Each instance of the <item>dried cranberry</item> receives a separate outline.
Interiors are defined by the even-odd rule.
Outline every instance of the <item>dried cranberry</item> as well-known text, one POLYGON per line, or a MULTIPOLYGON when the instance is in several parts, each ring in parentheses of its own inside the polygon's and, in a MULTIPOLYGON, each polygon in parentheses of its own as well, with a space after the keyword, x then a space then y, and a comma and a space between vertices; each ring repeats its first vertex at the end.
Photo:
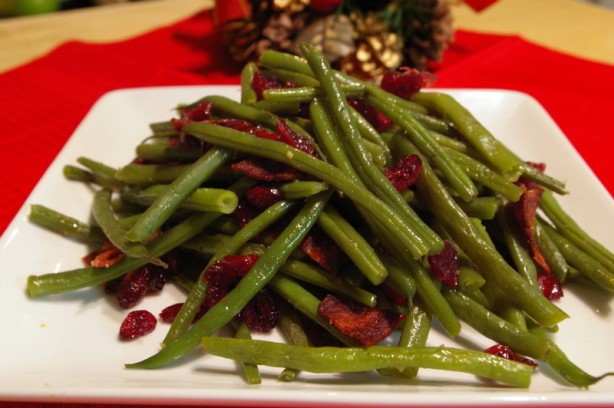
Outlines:
POLYGON ((535 368, 538 365, 530 359, 521 356, 516 353, 508 346, 500 344, 497 344, 484 350, 487 353, 510 360, 519 362, 530 366, 535 368))
POLYGON ((145 335, 151 332, 155 329, 157 322, 156 317, 148 311, 144 310, 136 310, 130 312, 123 321, 120 327, 119 336, 121 340, 131 340, 145 335))
POLYGON ((384 73, 381 83, 381 88, 387 91, 403 98, 408 99, 423 88, 428 87, 434 84, 436 80, 436 76, 431 73, 407 67, 402 67, 397 71, 388 71, 384 73))
POLYGON ((373 107, 365 104, 361 101, 357 99, 352 98, 348 99, 348 103, 357 111, 379 132, 381 132, 387 129, 392 125, 392 121, 384 114, 373 107))
POLYGON ((308 154, 312 155, 315 153, 315 149, 313 145, 307 140, 297 133, 289 126, 285 120, 279 119, 276 125, 276 133, 279 137, 279 140, 291 146, 308 154))
POLYGON ((168 323, 172 323, 178 314, 180 310, 183 305, 183 303, 179 302, 181 303, 176 303, 166 307, 159 313, 159 316, 163 322, 168 323))
POLYGON ((544 296, 550 300, 557 300, 563 297, 563 290, 561 285, 557 278, 553 274, 539 273, 538 276, 538 283, 540 290, 544 296))
POLYGON ((241 200, 238 205, 235 211, 235 217, 237 221, 238 227, 242 228, 250 222, 254 218, 259 214, 259 211, 248 203, 246 200, 241 200))
POLYGON ((260 71, 256 71, 252 79, 251 85, 255 92, 259 100, 263 99, 263 91, 270 89, 275 89, 293 87, 294 85, 290 82, 282 82, 276 79, 267 76, 260 71))
POLYGON ((404 317, 404 315, 393 311, 364 306, 350 301, 343 301, 332 295, 327 295, 320 303, 318 310, 318 314, 327 319, 330 323, 334 327, 344 334, 356 340, 364 346, 375 345, 390 335, 395 329, 404 317))
POLYGON ((277 187, 269 185, 262 185, 262 184, 253 187, 247 190, 245 194, 245 198, 248 203, 254 207, 259 210, 264 210, 282 199, 282 193, 277 187))
POLYGON ((118 300, 119 305, 124 308, 130 308, 137 304, 146 294, 162 290, 168 278, 171 267, 165 268, 161 266, 150 264, 144 266, 128 273, 122 280, 117 290, 116 296, 118 300))
POLYGON ((440 281, 451 287, 456 287, 458 284, 458 255, 455 248, 453 246, 449 241, 444 241, 444 246, 439 254, 428 256, 428 262, 435 279, 440 281))
POLYGON ((304 174, 298 170, 284 164, 271 160, 254 157, 231 164, 231 169, 252 178, 258 180, 271 182, 274 181, 290 181, 302 178, 304 178, 304 174))
POLYGON ((384 168, 384 173, 398 191, 402 191, 412 186, 418 179, 422 170, 422 162, 419 156, 415 155, 409 155, 402 158, 393 166, 384 168))
POLYGON ((276 327, 279 317, 279 312, 275 302, 269 291, 266 288, 259 291, 241 311, 237 317, 247 325, 250 330, 261 332, 268 332, 276 327))
POLYGON ((235 283, 237 279, 245 275, 256 262, 260 258, 256 255, 229 255, 217 261, 207 268, 204 278, 208 283, 205 301, 207 308, 210 308, 219 302, 230 290, 235 283))

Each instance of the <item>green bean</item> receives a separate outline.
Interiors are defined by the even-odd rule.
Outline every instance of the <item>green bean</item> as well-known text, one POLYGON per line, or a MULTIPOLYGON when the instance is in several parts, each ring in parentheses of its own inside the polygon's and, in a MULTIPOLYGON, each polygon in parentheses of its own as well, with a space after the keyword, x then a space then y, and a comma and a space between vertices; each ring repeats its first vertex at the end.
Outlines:
MULTIPOLYGON (((225 214, 229 214, 235 211, 238 204, 238 199, 235 193, 225 189, 213 188, 197 188, 180 202, 179 207, 195 211, 212 212, 219 212, 225 214)), ((165 191, 169 187, 166 185, 152 185, 142 188, 137 188, 126 189, 122 191, 122 198, 129 202, 147 206, 152 205, 165 191)))
POLYGON ((550 237, 548 233, 545 232, 541 222, 538 221, 535 226, 535 238, 540 251, 557 280, 562 283, 566 280, 569 266, 563 254, 550 237))
MULTIPOLYGON (((432 212, 438 220, 450 234, 454 240, 473 261, 487 280, 491 281, 512 298, 515 304, 537 321, 547 327, 551 327, 569 316, 545 298, 538 289, 532 286, 509 266, 503 257, 484 239, 471 221, 455 203, 427 163, 423 163, 422 173, 416 184, 421 195, 421 199, 430 207, 432 212)), ((395 148, 404 153, 419 153, 415 147, 405 139, 394 138, 395 148)))
POLYGON ((585 276, 603 288, 610 292, 614 292, 614 273, 609 271, 597 260, 585 252, 556 230, 546 223, 541 223, 541 225, 561 252, 569 264, 579 270, 581 274, 585 276))
POLYGON ((112 167, 97 161, 95 161, 86 157, 78 157, 77 162, 82 165, 89 169, 96 174, 109 178, 113 179, 116 169, 112 167))
POLYGON ((299 113, 300 109, 300 103, 293 101, 288 101, 280 100, 282 101, 272 100, 260 100, 256 102, 252 105, 256 108, 276 114, 295 115, 299 113))
POLYGON ((452 149, 446 149, 446 151, 451 157, 471 179, 508 199, 510 201, 515 202, 519 200, 524 191, 522 188, 511 182, 492 170, 487 166, 474 159, 469 156, 452 149))
POLYGON ((136 148, 136 156, 142 159, 157 162, 192 162, 198 159, 202 154, 201 148, 197 146, 184 146, 178 147, 169 145, 166 141, 161 143, 141 143, 136 148))
POLYGON ((528 331, 526 319, 524 313, 520 310, 512 305, 508 305, 505 307, 501 307, 497 314, 502 318, 515 326, 523 331, 528 331))
POLYGON ((385 160, 381 166, 390 165, 392 162, 392 158, 389 147, 387 143, 382 137, 378 131, 367 121, 367 119, 354 109, 351 109, 350 112, 361 135, 366 141, 373 143, 378 146, 382 149, 382 154, 385 160))
POLYGON ((504 344, 508 346, 518 353, 542 360, 545 360, 551 348, 548 342, 521 329, 501 318, 467 296, 458 291, 448 290, 444 295, 459 318, 467 323, 476 330, 482 334, 498 343, 504 344))
POLYGON ((281 272, 288 276, 314 285, 328 290, 334 293, 338 293, 353 299, 358 302, 372 307, 376 305, 377 298, 373 293, 353 285, 349 284, 342 279, 331 274, 315 266, 296 260, 289 260, 280 268, 281 272))
POLYGON ((157 229, 161 227, 172 214, 179 206, 183 200, 191 194, 201 184, 206 180, 230 157, 231 153, 224 149, 214 147, 210 149, 167 187, 155 200, 128 231, 126 235, 127 239, 134 242, 146 242, 157 229))
POLYGON ((96 173, 91 172, 72 165, 66 165, 63 169, 63 174, 67 180, 78 181, 86 183, 93 183, 110 190, 116 190, 120 188, 121 184, 112 179, 107 178, 96 173))
MULTIPOLYGON (((201 101, 208 101, 212 103, 214 110, 229 116, 229 117, 243 119, 275 129, 280 119, 277 115, 265 109, 261 109, 255 106, 245 105, 226 97, 213 95, 202 98, 201 101)), ((312 136, 304 129, 296 123, 290 120, 286 120, 286 124, 301 137, 305 140, 312 141, 312 136)), ((319 147, 314 143, 314 146, 318 151, 319 147)), ((264 101, 259 101, 259 103, 264 101)))
MULTIPOLYGON (((415 304, 410 306, 402 327, 398 344, 402 347, 415 348, 420 348, 425 347, 431 327, 431 315, 425 311, 423 307, 417 304, 415 304)), ((405 367, 398 370, 400 375, 406 378, 415 378, 418 373, 418 367, 405 367)))
POLYGON ((514 181, 521 175, 524 164, 497 139, 464 107, 451 96, 446 94, 433 92, 418 92, 411 98, 415 101, 437 111, 452 122, 462 135, 465 140, 484 158, 491 167, 510 180, 514 181))
POLYGON ((417 290, 416 283, 411 274, 406 270, 392 257, 382 252, 379 256, 389 273, 388 278, 383 282, 390 288, 399 292, 411 302, 415 295, 417 290))
POLYGON ((119 181, 128 185, 143 184, 147 184, 170 183, 176 179, 189 168, 190 164, 178 165, 165 165, 143 164, 129 164, 118 169, 114 176, 119 181))
POLYGON ((522 175, 525 179, 531 180, 541 185, 547 189, 560 194, 568 194, 568 192, 565 188, 565 183, 550 176, 528 163, 523 162, 522 175))
POLYGON ((562 235, 576 246, 594 258, 603 265, 611 272, 614 272, 614 254, 594 239, 577 224, 564 210, 560 205, 552 192, 546 190, 541 196, 540 205, 540 209, 543 210, 549 220, 554 224, 561 235, 562 235))
POLYGON ((115 217, 111 208, 111 197, 112 193, 108 190, 102 189, 95 193, 92 206, 92 213, 93 217, 101 228, 105 235, 117 248, 128 256, 138 258, 144 258, 149 262, 166 267, 167 264, 158 259, 152 257, 147 250, 145 246, 139 243, 134 243, 130 242, 125 239, 126 231, 119 223, 115 217))
POLYGON ((510 221, 509 207, 502 207, 496 218, 497 224, 501 232, 510 256, 518 272, 533 286, 538 287, 537 268, 529 252, 526 248, 523 240, 519 236, 519 232, 515 226, 510 221))
MULTIPOLYGON (((291 344, 302 346, 310 346, 310 342, 301 322, 299 314, 294 310, 293 310, 285 304, 282 304, 280 308, 279 326, 287 341, 291 344)), ((278 379, 283 382, 290 382, 294 380, 298 374, 299 370, 289 368, 285 368, 279 375, 278 379)))
MULTIPOLYGON (((29 276, 27 280, 27 291, 30 297, 40 297, 79 289, 100 284, 112 280, 146 264, 147 260, 140 258, 131 258, 127 257, 107 268, 98 268, 90 267, 80 268, 68 271, 29 276)), ((198 213, 191 216, 154 239, 145 246, 152 257, 159 257, 182 244, 192 238, 208 225, 221 216, 221 214, 213 213, 198 213)), ((238 194, 252 185, 251 180, 239 179, 230 189, 238 194)))
POLYGON ((103 232, 98 228, 82 222, 74 218, 56 211, 43 205, 33 204, 30 208, 28 219, 32 222, 58 234, 81 241, 88 244, 101 244, 105 237, 103 232))
POLYGON ((206 312, 188 331, 184 333, 174 341, 167 344, 156 354, 140 362, 125 365, 129 368, 141 368, 150 369, 162 367, 180 358, 192 350, 199 342, 202 337, 213 334, 226 324, 249 302, 252 297, 270 281, 281 266, 298 246, 313 225, 328 200, 330 192, 324 192, 308 199, 305 205, 284 230, 262 255, 250 270, 228 294, 206 312))
POLYGON ((248 340, 214 337, 204 337, 201 342, 206 353, 237 360, 278 367, 288 367, 318 373, 359 372, 390 367, 419 367, 464 372, 480 376, 518 387, 528 387, 533 370, 530 366, 485 353, 444 347, 425 348, 416 348, 381 346, 372 346, 367 348, 349 347, 306 347, 259 340, 248 340))
POLYGON ((318 224, 327 235, 332 238, 345 254, 351 259, 354 264, 369 280, 373 285, 379 285, 388 276, 388 272, 385 266, 379 258, 374 249, 354 227, 333 208, 329 207, 323 211, 318 220, 318 224))
POLYGON ((301 73, 285 69, 269 68, 268 71, 270 71, 273 75, 275 77, 291 82, 297 86, 304 87, 319 87, 319 81, 312 77, 301 73))
POLYGON ((316 138, 324 153, 328 161, 340 169, 343 173, 352 178, 354 182, 362 184, 357 175, 356 171, 351 163, 336 134, 336 130, 329 115, 325 109, 324 104, 320 98, 316 98, 310 105, 310 116, 314 127, 316 138))
POLYGON ((257 65, 253 62, 248 62, 244 67, 241 72, 241 103, 249 105, 253 105, 258 99, 256 92, 252 87, 252 83, 254 75, 258 70, 257 65))
POLYGON ((406 261, 402 264, 408 267, 417 286, 417 292, 425 307, 429 312, 436 316, 442 326, 451 337, 455 337, 460 333, 461 327, 459 322, 455 314, 446 300, 443 296, 439 289, 439 284, 435 281, 421 264, 415 261, 404 260, 406 261))
MULTIPOLYGON (((248 362, 242 362, 244 370, 246 382, 249 384, 261 384, 261 377, 259 369, 257 364, 248 362)), ((244 339, 251 340, 251 335, 250 331, 248 327, 245 323, 240 323, 237 328, 235 334, 235 339, 244 339)))
POLYGON ((216 125, 202 123, 186 125, 184 130, 197 137, 210 143, 272 159, 291 166, 312 175, 336 188, 365 210, 391 234, 395 237, 395 242, 406 251, 410 253, 417 259, 428 252, 428 248, 422 245, 422 240, 411 231, 399 225, 397 213, 391 210, 386 204, 357 184, 339 169, 314 157, 280 142, 258 138, 246 133, 216 125))
POLYGON ((477 197, 468 202, 465 202, 461 200, 455 200, 461 209, 470 217, 477 218, 483 220, 489 220, 494 219, 501 204, 501 198, 486 196, 484 197, 477 197))
MULTIPOLYGON (((51 273, 40 275, 30 275, 27 280, 27 289, 29 296, 34 298, 71 291, 104 283, 119 277, 148 263, 147 259, 127 257, 107 268, 86 267, 55 273, 51 273)), ((187 240, 198 233, 208 224, 221 215, 207 212, 190 217, 183 222, 151 241, 146 247, 152 257, 159 257, 187 240)))
POLYGON ((461 153, 468 154, 470 150, 468 146, 462 141, 454 137, 451 137, 441 133, 431 130, 430 131, 431 137, 441 146, 447 149, 451 149, 461 153))
POLYGON ((572 384, 579 387, 587 387, 596 383, 608 376, 614 376, 614 372, 610 372, 597 376, 590 375, 575 364, 568 357, 549 337, 547 332, 542 328, 538 327, 534 327, 529 330, 533 334, 548 341, 551 349, 545 360, 546 363, 558 374, 567 381, 572 384))
POLYGON ((284 198, 284 199, 291 200, 297 199, 304 198, 317 194, 329 188, 329 187, 326 183, 315 181, 305 181, 297 180, 295 181, 286 183, 281 185, 279 188, 284 198))
POLYGON ((170 121, 165 121, 161 122, 153 122, 149 123, 149 127, 152 132, 154 136, 161 136, 165 137, 178 134, 178 133, 174 128, 170 121))
MULTIPOLYGON (((296 87, 292 88, 276 88, 263 91, 264 100, 275 101, 281 101, 299 103, 309 103, 317 96, 322 96, 322 90, 318 87, 296 87)), ((361 96, 364 89, 362 87, 348 86, 343 86, 342 89, 348 96, 354 96, 356 97, 361 96)))
POLYGON ((339 83, 334 80, 329 63, 324 57, 322 53, 318 52, 311 46, 303 44, 301 48, 324 91, 330 112, 348 147, 348 156, 365 184, 372 191, 395 210, 408 227, 414 230, 431 252, 438 252, 442 246, 441 241, 407 204, 399 193, 382 171, 374 165, 365 149, 359 132, 350 113, 351 108, 341 91, 339 83), (364 171, 364 176, 360 173, 364 171))
POLYGON ((464 171, 455 163, 444 149, 434 141, 429 132, 421 125, 409 114, 389 105, 382 100, 372 96, 368 96, 366 102, 385 114, 396 124, 405 131, 405 135, 418 147, 420 151, 442 174, 442 175, 454 190, 463 200, 468 201, 477 196, 478 193, 476 187, 464 171))
POLYGON ((186 299, 179 312, 171 325, 163 342, 163 344, 171 343, 187 330, 200 308, 206 294, 207 284, 204 279, 204 275, 208 267, 225 256, 230 255, 236 252, 249 241, 281 218, 293 207, 293 204, 285 201, 281 201, 274 204, 253 219, 230 238, 221 243, 213 252, 213 256, 200 274, 194 285, 190 290, 186 299))
POLYGON ((458 271, 458 289, 464 293, 469 293, 473 291, 478 290, 484 286, 485 280, 480 273, 473 268, 465 266, 459 266, 458 271))

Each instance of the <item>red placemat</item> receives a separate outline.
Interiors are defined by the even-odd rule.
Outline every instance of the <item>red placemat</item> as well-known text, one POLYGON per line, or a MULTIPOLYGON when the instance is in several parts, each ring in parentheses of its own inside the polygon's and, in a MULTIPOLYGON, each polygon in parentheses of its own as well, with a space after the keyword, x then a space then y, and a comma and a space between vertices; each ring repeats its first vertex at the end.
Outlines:
MULTIPOLYGON (((2 133, 0 142, 0 233, 4 230, 42 174, 95 101, 106 92, 121 88, 161 85, 226 84, 238 83, 239 66, 232 62, 214 34, 210 12, 203 12, 177 24, 125 41, 106 45, 71 42, 63 45, 41 59, 0 75, 0 129, 2 133)), ((614 67, 582 60, 534 45, 518 37, 488 35, 459 31, 442 64, 437 67, 438 86, 445 87, 512 89, 528 93, 541 102, 610 192, 614 192, 614 177, 609 160, 610 153, 614 147, 610 119, 614 106, 610 99, 614 92, 614 67)), ((0 402, 3 407, 30 408, 41 404, 0 402)), ((56 403, 42 406, 50 408, 73 408, 80 405, 56 403)), ((90 408, 103 406, 95 403, 90 408)))

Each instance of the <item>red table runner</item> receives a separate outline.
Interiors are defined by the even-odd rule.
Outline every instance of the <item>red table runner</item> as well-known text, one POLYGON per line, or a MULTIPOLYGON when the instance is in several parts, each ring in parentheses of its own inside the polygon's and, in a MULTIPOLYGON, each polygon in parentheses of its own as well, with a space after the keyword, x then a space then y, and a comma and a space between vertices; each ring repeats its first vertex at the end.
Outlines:
MULTIPOLYGON (((214 33, 210 12, 203 12, 181 22, 126 41, 109 44, 66 43, 40 59, 0 75, 0 212, 0 234, 4 230, 38 180, 95 101, 105 93, 114 89, 158 85, 237 84, 240 67, 232 62, 214 33)), ((518 90, 532 95, 545 107, 611 194, 614 190, 614 174, 611 170, 610 153, 614 148, 611 120, 614 90, 614 67, 568 56, 536 45, 514 36, 500 36, 458 31, 455 40, 437 69, 438 87, 495 88, 518 90)), ((32 403, 0 403, 3 407, 28 408, 40 405, 32 403)), ((68 404, 51 404, 48 408, 75 407, 68 404)))

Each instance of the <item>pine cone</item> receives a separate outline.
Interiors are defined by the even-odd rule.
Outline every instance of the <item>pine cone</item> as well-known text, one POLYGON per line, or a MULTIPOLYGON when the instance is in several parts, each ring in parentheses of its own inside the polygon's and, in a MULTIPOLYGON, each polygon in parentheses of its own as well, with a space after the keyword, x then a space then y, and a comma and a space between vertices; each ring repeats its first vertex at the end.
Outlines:
POLYGON ((374 78, 378 77, 387 70, 396 69, 401 65, 403 58, 402 52, 403 46, 403 41, 396 33, 391 32, 387 24, 376 13, 370 12, 364 16, 356 14, 351 15, 355 29, 354 39, 356 51, 342 58, 339 63, 341 69, 351 74, 364 78, 374 78))
POLYGON ((293 47, 295 38, 305 27, 312 14, 305 7, 305 1, 301 0, 286 0, 284 1, 276 1, 275 12, 269 16, 261 31, 259 39, 255 45, 255 55, 258 56, 265 50, 270 49, 285 52, 293 52, 293 47))
POLYGON ((403 52, 405 60, 403 64, 422 70, 427 69, 429 61, 439 62, 448 46, 454 40, 454 35, 451 10, 447 0, 417 0, 416 10, 424 10, 416 13, 409 23, 411 26, 407 30, 403 52))

